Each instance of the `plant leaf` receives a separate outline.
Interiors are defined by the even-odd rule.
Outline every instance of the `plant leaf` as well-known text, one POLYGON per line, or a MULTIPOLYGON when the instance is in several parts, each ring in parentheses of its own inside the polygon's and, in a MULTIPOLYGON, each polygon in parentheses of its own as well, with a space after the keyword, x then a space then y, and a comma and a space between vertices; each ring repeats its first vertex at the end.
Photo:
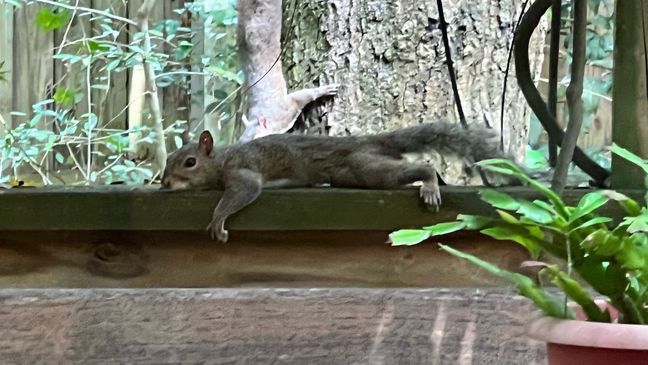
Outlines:
POLYGON ((446 234, 458 231, 466 227, 466 223, 461 221, 457 221, 453 222, 449 222, 439 223, 432 226, 423 227, 423 229, 429 232, 431 237, 432 236, 444 235, 446 234))
POLYGON ((569 219, 569 223, 572 223, 581 218, 593 212, 599 208, 607 203, 609 199, 605 197, 601 191, 595 191, 585 195, 579 202, 575 210, 570 213, 569 219))
POLYGON ((517 211, 519 213, 531 220, 538 223, 543 224, 547 224, 552 223, 554 219, 552 214, 546 210, 535 204, 527 201, 521 201, 519 208, 517 211))
POLYGON ((430 236, 430 232, 426 230, 404 229, 393 232, 389 234, 389 239, 393 246, 409 246, 417 244, 429 238, 430 236))
POLYGON ((482 189, 479 193, 482 200, 488 203, 494 207, 506 210, 514 210, 518 209, 519 205, 518 201, 507 194, 491 189, 482 189))
POLYGON ((544 268, 552 278, 552 282, 557 286, 564 291, 567 296, 579 305, 580 305, 589 320, 597 322, 610 322, 610 315, 607 310, 602 311, 586 291, 577 281, 570 277, 564 272, 560 270, 555 266, 550 265, 544 268))
POLYGON ((498 267, 473 255, 467 254, 445 245, 439 244, 441 249, 453 255, 466 260, 514 284, 520 294, 532 300, 538 308, 550 316, 560 318, 575 318, 574 313, 569 308, 565 308, 559 299, 548 293, 543 289, 539 287, 529 278, 523 275, 505 270, 498 267))
POLYGON ((530 239, 531 234, 522 228, 518 230, 503 226, 497 226, 495 227, 489 228, 481 230, 482 233, 498 240, 508 240, 516 242, 523 246, 529 251, 533 258, 537 258, 540 252, 541 247, 531 238, 530 239))

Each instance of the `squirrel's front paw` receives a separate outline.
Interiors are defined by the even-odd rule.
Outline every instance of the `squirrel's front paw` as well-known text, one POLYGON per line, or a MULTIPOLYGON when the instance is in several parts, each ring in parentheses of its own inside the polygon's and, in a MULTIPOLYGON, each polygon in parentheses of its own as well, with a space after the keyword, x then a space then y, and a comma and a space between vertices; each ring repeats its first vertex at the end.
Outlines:
POLYGON ((333 96, 337 94, 338 90, 338 85, 336 84, 329 84, 331 85, 326 85, 321 87, 323 97, 324 96, 333 96))
POLYGON ((224 220, 214 219, 210 223, 206 228, 210 233, 212 239, 217 240, 225 244, 228 240, 228 231, 224 229, 224 220))
POLYGON ((423 200, 425 204, 429 205, 435 208, 435 211, 438 211, 441 204, 441 196, 440 191, 438 185, 434 184, 423 184, 420 189, 420 196, 423 200))

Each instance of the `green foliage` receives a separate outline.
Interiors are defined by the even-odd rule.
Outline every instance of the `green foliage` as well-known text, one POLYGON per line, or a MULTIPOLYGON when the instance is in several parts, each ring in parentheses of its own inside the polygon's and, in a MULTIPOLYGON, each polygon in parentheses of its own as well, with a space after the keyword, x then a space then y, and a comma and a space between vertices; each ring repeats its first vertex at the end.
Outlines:
MULTIPOLYGON (((156 144, 157 138, 151 127, 125 128, 114 120, 123 120, 128 108, 114 111, 115 115, 107 115, 106 101, 110 99, 112 81, 118 75, 125 75, 145 61, 153 66, 157 88, 175 86, 182 90, 183 95, 191 95, 191 75, 203 74, 207 83, 207 100, 214 100, 209 111, 219 120, 221 125, 234 126, 241 116, 237 115, 242 106, 242 97, 237 94, 244 80, 237 55, 236 40, 237 11, 235 0, 219 1, 215 9, 205 10, 204 0, 185 2, 183 7, 173 10, 180 16, 162 20, 151 26, 147 35, 132 26, 126 27, 122 21, 110 16, 111 9, 101 9, 91 13, 81 8, 73 10, 57 6, 42 6, 34 20, 34 26, 45 32, 60 31, 75 27, 73 17, 89 21, 91 26, 82 32, 71 31, 55 49, 54 59, 66 69, 56 84, 50 99, 40 101, 34 105, 31 111, 24 110, 13 112, 16 127, 7 128, 6 136, 0 143, 0 177, 0 183, 15 182, 23 177, 16 173, 32 170, 40 177, 42 184, 60 183, 63 170, 73 169, 79 177, 62 179, 66 183, 90 183, 105 184, 116 183, 139 184, 154 179, 151 163, 134 160, 137 144, 156 144), (130 145, 129 134, 137 134, 136 144, 130 145), (152 48, 147 52, 144 42, 149 36, 152 48), (195 26, 190 28, 182 19, 190 19, 195 26), (199 51, 196 41, 205 46, 205 52, 199 51), (205 35, 204 42, 197 32, 205 35)), ((188 129, 190 138, 196 131, 204 129, 204 120, 192 121, 192 125, 188 125, 188 105, 179 105, 177 115, 164 115, 164 138, 169 141, 166 145, 176 149, 183 145, 179 135, 188 129)), ((8 2, 17 6, 33 6, 34 1, 25 0, 8 2)), ((230 143, 234 138, 230 130, 228 136, 215 136, 222 143, 230 143)), ((4 62, 0 61, 0 81, 5 78, 4 62)), ((143 120, 148 118, 148 109, 143 109, 143 120)), ((121 1, 112 6, 125 6, 121 1)), ((73 2, 63 2, 72 7, 73 2)))
MULTIPOLYGON (((586 59, 588 71, 585 77, 582 98, 584 108, 583 115, 583 132, 587 133, 588 129, 595 126, 594 121, 599 112, 600 105, 602 100, 610 101, 612 97, 612 74, 615 19, 614 6, 614 0, 588 0, 588 24, 586 37, 587 47, 586 59)), ((563 76, 558 83, 558 116, 567 119, 568 111, 566 100, 566 91, 571 79, 570 75, 572 32, 571 2, 562 1, 562 11, 561 34, 564 34, 560 58, 564 59, 564 66, 559 71, 563 76)), ((529 144, 532 152, 527 154, 527 167, 535 169, 545 169, 548 165, 548 152, 547 145, 548 139, 537 118, 532 116, 530 125, 529 144)), ((597 147, 586 151, 589 156, 602 166, 609 167, 611 162, 608 151, 597 147)), ((571 173, 571 181, 576 184, 586 184, 588 177, 578 169, 574 167, 571 173)))
POLYGON ((36 17, 36 24, 43 30, 47 32, 58 29, 62 27, 70 20, 71 14, 68 9, 59 9, 51 10, 48 8, 41 8, 38 13, 36 17))
MULTIPOLYGON (((488 170, 513 176, 530 185, 543 196, 543 200, 529 201, 515 198, 505 193, 487 189, 480 191, 480 198, 494 208, 498 217, 459 215, 457 221, 437 224, 417 230, 413 229, 393 232, 389 237, 393 245, 414 245, 434 236, 438 236, 461 230, 475 230, 496 239, 516 242, 528 250, 532 257, 537 258, 543 252, 565 262, 567 273, 555 265, 538 262, 533 263, 570 299, 582 307, 590 321, 610 322, 610 314, 606 311, 601 311, 582 282, 601 295, 607 296, 609 301, 620 313, 620 322, 646 325, 648 321, 648 209, 629 197, 612 190, 597 190, 584 195, 576 205, 569 205, 547 187, 533 180, 509 161, 495 159, 479 162, 480 166, 488 170), (601 216, 600 209, 611 202, 618 204, 627 215, 620 221, 615 223, 611 217, 601 216), (582 280, 575 280, 569 275, 572 271, 578 274, 582 280)), ((508 272, 468 254, 440 245, 443 250, 471 262, 488 271, 512 282, 521 294, 529 298, 548 315, 561 318, 573 318, 573 314, 556 306, 557 301, 550 294, 526 277, 508 272)), ((611 151, 642 168, 648 177, 648 162, 614 144, 611 151)))

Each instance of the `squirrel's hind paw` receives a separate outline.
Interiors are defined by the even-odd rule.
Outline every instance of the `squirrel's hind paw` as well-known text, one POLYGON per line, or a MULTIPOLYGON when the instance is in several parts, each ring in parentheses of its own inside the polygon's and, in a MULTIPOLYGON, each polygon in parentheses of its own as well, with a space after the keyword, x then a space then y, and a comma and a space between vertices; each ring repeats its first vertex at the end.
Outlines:
POLYGON ((226 243, 228 240, 228 231, 224 229, 224 221, 220 220, 212 220, 208 226, 207 226, 206 230, 210 232, 210 237, 211 235, 212 240, 218 240, 219 242, 226 243))
POLYGON ((440 191, 438 185, 434 184, 424 184, 420 188, 420 196, 423 200, 425 204, 430 206, 434 208, 438 212, 442 201, 440 191))

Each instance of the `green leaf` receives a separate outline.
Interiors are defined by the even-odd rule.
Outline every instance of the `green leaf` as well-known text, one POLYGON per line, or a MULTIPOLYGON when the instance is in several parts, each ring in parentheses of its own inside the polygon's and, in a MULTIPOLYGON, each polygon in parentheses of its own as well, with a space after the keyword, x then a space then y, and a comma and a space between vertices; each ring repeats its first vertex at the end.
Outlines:
POLYGON ((538 308, 550 316, 560 318, 574 318, 575 316, 572 310, 565 307, 559 299, 548 293, 543 289, 539 287, 529 278, 523 275, 502 269, 486 261, 482 260, 475 256, 468 254, 462 252, 445 245, 439 244, 441 249, 453 255, 466 260, 488 271, 493 274, 513 283, 520 294, 532 300, 538 308))
POLYGON ((615 235, 610 232, 606 229, 599 229, 588 235, 581 243, 581 247, 588 251, 607 258, 611 257, 617 253, 622 247, 622 241, 615 235))
POLYGON ((516 224, 516 225, 521 223, 517 218, 510 214, 505 211, 501 210, 497 209, 499 210, 496 210, 502 220, 507 223, 516 224))
POLYGON ((71 15, 69 11, 65 9, 58 9, 54 12, 47 8, 41 8, 38 13, 36 17, 36 22, 38 26, 46 32, 48 32, 62 27, 69 20, 71 15))
POLYGON ((630 224, 627 229, 628 233, 648 232, 648 211, 644 211, 642 214, 635 217, 627 217, 623 220, 630 224))
POLYGON ((57 152, 55 154, 55 160, 61 164, 65 163, 64 162, 64 157, 61 153, 57 152))
POLYGON ((554 215, 557 215, 557 213, 553 206, 552 206, 546 202, 541 200, 534 200, 533 203, 538 206, 546 210, 554 215))
POLYGON ((586 221, 580 225, 570 230, 570 233, 579 230, 596 225, 601 224, 607 223, 612 221, 612 219, 607 217, 595 217, 597 218, 593 218, 586 221))
POLYGON ((622 267, 629 270, 637 270, 642 268, 646 265, 646 261, 648 258, 645 254, 646 252, 636 245, 632 238, 626 238, 623 242, 622 248, 616 253, 615 258, 620 262, 622 267))
POLYGON ((527 201, 521 201, 519 208, 516 212, 520 214, 535 222, 542 224, 547 224, 552 223, 554 219, 552 214, 546 210, 535 204, 527 201))
POLYGON ((625 270, 621 270, 620 265, 609 264, 607 261, 601 261, 601 259, 591 255, 582 259, 578 266, 573 267, 579 272, 577 273, 599 293, 612 298, 621 296, 627 286, 625 270))
POLYGON ((519 205, 518 201, 507 194, 491 189, 484 189, 479 191, 482 200, 488 203, 494 207, 506 210, 514 210, 518 209, 519 205))
POLYGON ((89 40, 86 40, 86 46, 88 50, 91 54, 95 54, 101 52, 106 52, 110 50, 110 46, 105 43, 99 42, 91 39, 87 39, 89 40))
POLYGON ((610 151, 619 156, 630 162, 643 169, 646 174, 648 174, 648 162, 637 155, 624 148, 621 147, 614 142, 609 148, 610 151))
POLYGON ((512 227, 498 226, 497 227, 487 228, 480 231, 482 233, 498 240, 510 240, 518 243, 527 249, 534 258, 538 257, 541 248, 532 237, 530 233, 522 228, 518 229, 513 229, 512 227))
POLYGON ((494 224, 492 223, 496 221, 493 218, 481 216, 461 214, 457 216, 457 219, 462 221, 466 224, 465 228, 471 230, 476 230, 481 229, 489 225, 494 224))
POLYGON ((636 201, 621 193, 611 190, 606 190, 602 192, 602 195, 611 200, 617 201, 629 216, 638 216, 641 212, 641 206, 636 201))
POLYGON ((569 218, 569 222, 572 223, 581 218, 595 211, 607 203, 609 199, 605 197, 601 191, 595 191, 585 195, 579 202, 575 210, 571 212, 569 218))
POLYGON ((491 159, 487 160, 483 160, 475 164, 483 167, 488 170, 495 172, 517 177, 519 180, 527 183, 536 190, 546 196, 553 205, 558 215, 565 219, 567 218, 566 205, 558 195, 549 188, 541 183, 531 178, 526 174, 517 166, 513 163, 507 160, 501 159, 491 159))
POLYGON ((389 238, 393 246, 408 246, 417 244, 425 240, 430 237, 430 232, 426 230, 404 229, 393 232, 389 234, 389 238))
POLYGON ((610 315, 607 310, 602 311, 582 286, 575 280, 567 275, 565 272, 561 271, 555 266, 550 265, 543 269, 548 272, 554 284, 564 291, 567 296, 579 305, 580 305, 589 320, 597 322, 610 322, 610 315))
POLYGON ((53 97, 54 101, 60 105, 66 106, 70 106, 74 105, 77 99, 76 95, 76 91, 72 89, 64 87, 58 87, 53 97))
POLYGON ((431 237, 432 236, 444 235, 446 234, 458 231, 466 227, 466 223, 461 221, 457 221, 453 222, 447 222, 436 224, 432 226, 423 227, 423 229, 429 232, 431 237))

